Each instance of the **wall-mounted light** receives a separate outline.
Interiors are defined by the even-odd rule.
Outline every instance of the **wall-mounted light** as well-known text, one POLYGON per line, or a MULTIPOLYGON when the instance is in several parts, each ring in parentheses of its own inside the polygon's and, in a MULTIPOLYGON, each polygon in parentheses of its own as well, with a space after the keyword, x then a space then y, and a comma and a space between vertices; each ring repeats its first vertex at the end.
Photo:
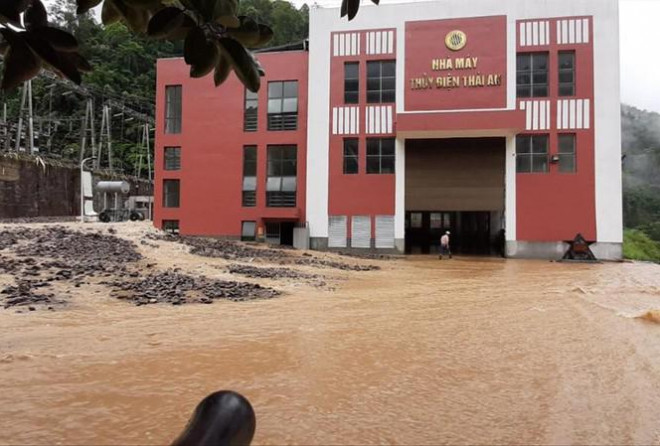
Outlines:
POLYGON ((552 155, 550 159, 550 162, 554 164, 558 163, 560 159, 559 155, 555 154, 556 155, 552 155))

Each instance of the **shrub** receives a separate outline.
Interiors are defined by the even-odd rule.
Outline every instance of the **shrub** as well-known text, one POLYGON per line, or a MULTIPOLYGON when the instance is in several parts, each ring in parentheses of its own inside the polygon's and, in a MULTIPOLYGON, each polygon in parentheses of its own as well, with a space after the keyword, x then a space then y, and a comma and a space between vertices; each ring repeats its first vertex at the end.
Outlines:
POLYGON ((624 242, 623 249, 624 257, 628 259, 637 260, 650 261, 660 263, 660 243, 656 242, 649 238, 649 236, 640 230, 624 230, 624 242))

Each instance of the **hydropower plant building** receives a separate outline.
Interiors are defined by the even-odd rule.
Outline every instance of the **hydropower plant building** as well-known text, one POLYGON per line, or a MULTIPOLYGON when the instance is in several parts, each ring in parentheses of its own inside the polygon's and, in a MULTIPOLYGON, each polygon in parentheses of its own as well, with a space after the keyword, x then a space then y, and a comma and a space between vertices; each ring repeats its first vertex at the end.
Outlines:
POLYGON ((309 42, 256 55, 266 72, 257 95, 246 90, 234 75, 216 89, 211 76, 193 80, 183 59, 158 60, 155 198, 155 226, 189 235, 215 236, 326 249, 382 250, 386 252, 436 253, 442 233, 451 230, 453 251, 468 254, 500 254, 516 258, 560 258, 576 234, 581 233, 599 259, 622 258, 622 209, 619 78, 618 0, 440 0, 428 2, 363 6, 354 20, 341 19, 338 8, 311 8, 309 42))

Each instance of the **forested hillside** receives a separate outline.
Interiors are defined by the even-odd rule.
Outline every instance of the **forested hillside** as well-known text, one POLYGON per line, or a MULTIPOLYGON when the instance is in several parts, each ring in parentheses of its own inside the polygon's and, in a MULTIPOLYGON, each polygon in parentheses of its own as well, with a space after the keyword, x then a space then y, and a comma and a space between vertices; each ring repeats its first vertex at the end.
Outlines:
POLYGON ((635 247, 636 251, 642 250, 643 245, 648 247, 645 249, 660 254, 660 245, 651 243, 645 236, 656 242, 660 242, 660 114, 640 110, 634 107, 623 105, 622 110, 622 141, 623 163, 624 203, 624 225, 628 230, 626 234, 629 257, 660 261, 660 255, 642 255, 638 252, 630 252, 630 247, 635 247))
MULTIPOLYGON (((83 88, 92 96, 95 110, 95 125, 97 140, 100 127, 101 109, 106 99, 113 99, 115 103, 152 117, 154 113, 155 79, 155 62, 157 58, 182 56, 182 42, 175 43, 165 40, 153 40, 133 33, 120 23, 103 27, 91 13, 75 15, 75 0, 58 0, 49 10, 49 17, 55 26, 65 29, 74 34, 80 43, 82 55, 93 65, 94 71, 83 76, 83 88)), ((43 156, 76 160, 80 149, 81 129, 87 97, 75 90, 69 81, 56 82, 51 78, 41 75, 32 81, 36 145, 43 156)), ((306 5, 298 9, 288 2, 281 0, 243 0, 240 12, 272 27, 275 33, 271 46, 303 41, 308 35, 308 9, 306 5)), ((115 168, 127 174, 135 174, 136 170, 143 122, 127 113, 122 113, 121 106, 115 105, 112 110, 112 136, 115 168)), ((10 130, 15 131, 20 105, 21 91, 17 90, 1 96, 0 101, 7 104, 7 118, 10 130)), ((142 176, 146 174, 146 166, 143 162, 142 176)))

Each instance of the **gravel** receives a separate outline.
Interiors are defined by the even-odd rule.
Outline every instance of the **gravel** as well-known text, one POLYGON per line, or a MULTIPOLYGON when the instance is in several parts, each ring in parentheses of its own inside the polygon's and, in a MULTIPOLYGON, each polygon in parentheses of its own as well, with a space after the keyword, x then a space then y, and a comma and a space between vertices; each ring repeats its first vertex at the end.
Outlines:
POLYGON ((233 301, 243 301, 259 299, 267 299, 279 296, 281 293, 277 290, 250 283, 218 280, 213 280, 203 277, 194 277, 169 270, 164 272, 151 274, 134 281, 120 280, 109 281, 104 283, 113 289, 112 296, 121 299, 129 300, 138 306, 159 303, 169 303, 173 305, 180 305, 190 303, 211 303, 217 299, 225 299, 233 301))
POLYGON ((237 274, 252 278, 257 278, 280 279, 284 278, 297 279, 318 279, 320 276, 297 271, 289 268, 275 267, 256 267, 248 265, 234 264, 230 264, 228 267, 228 271, 233 274, 237 274))

